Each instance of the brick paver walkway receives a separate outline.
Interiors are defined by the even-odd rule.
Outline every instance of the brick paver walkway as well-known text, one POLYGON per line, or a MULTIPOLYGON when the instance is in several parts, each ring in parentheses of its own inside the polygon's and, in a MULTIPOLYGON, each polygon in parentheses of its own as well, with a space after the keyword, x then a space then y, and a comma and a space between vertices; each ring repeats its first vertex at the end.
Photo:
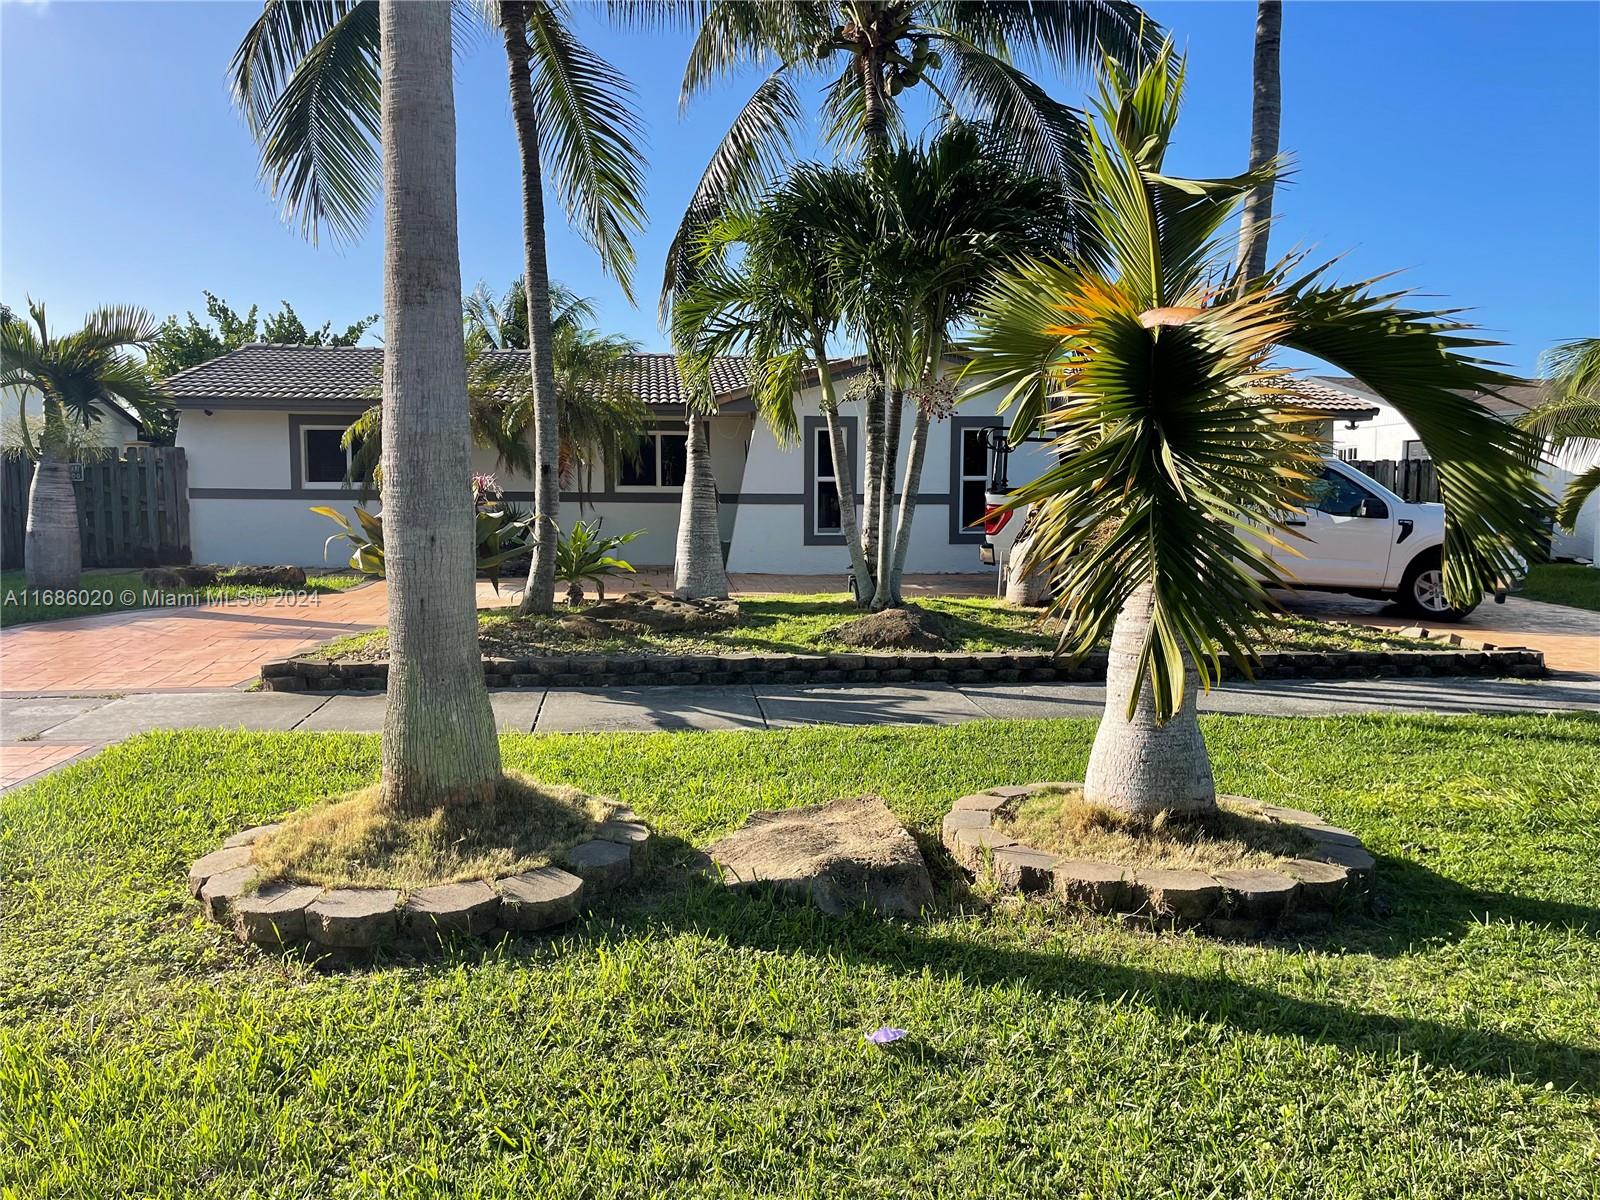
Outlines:
POLYGON ((84 752, 98 748, 98 743, 54 743, 33 742, 29 743, 0 743, 0 792, 36 776, 44 774, 84 752))

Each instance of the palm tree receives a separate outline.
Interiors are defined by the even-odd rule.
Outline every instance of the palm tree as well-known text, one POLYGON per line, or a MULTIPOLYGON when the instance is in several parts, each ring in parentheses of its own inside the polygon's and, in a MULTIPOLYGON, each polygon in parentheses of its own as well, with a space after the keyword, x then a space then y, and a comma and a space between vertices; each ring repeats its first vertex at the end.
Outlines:
MULTIPOLYGON (((521 159, 526 301, 530 315, 528 345, 534 401, 536 545, 522 611, 549 611, 553 605, 561 442, 550 326, 551 312, 544 228, 543 186, 548 173, 571 218, 631 297, 632 232, 644 228, 643 173, 639 126, 627 81, 571 31, 562 6, 549 0, 483 0, 455 8, 459 23, 481 16, 500 33, 506 52, 511 105, 521 159)), ((308 236, 324 225, 343 237, 360 231, 382 171, 375 145, 381 76, 376 0, 265 0, 264 10, 235 54, 232 67, 235 96, 263 147, 263 172, 282 196, 286 212, 298 216, 308 236)))
POLYGON ((126 352, 148 346, 160 327, 148 311, 131 306, 107 306, 90 313, 80 330, 63 336, 52 336, 42 302, 28 301, 30 324, 9 314, 0 323, 0 390, 15 390, 22 406, 17 427, 21 450, 36 462, 29 497, 24 549, 26 581, 30 588, 67 589, 78 587, 81 574, 81 543, 75 493, 69 467, 74 457, 100 448, 94 428, 113 407, 132 412, 144 423, 168 407, 141 362, 126 352), (43 408, 36 439, 27 426, 26 403, 29 392, 38 394, 43 408))
POLYGON ((1085 779, 1088 800, 1135 814, 1208 811, 1216 792, 1195 713, 1195 687, 1215 679, 1223 652, 1243 666, 1267 601, 1260 579, 1275 575, 1260 538, 1289 553, 1284 513, 1304 505, 1317 464, 1313 442, 1273 411, 1288 374, 1267 364, 1279 345, 1332 363, 1390 402, 1418 432, 1437 463, 1447 497, 1445 583, 1452 602, 1468 603, 1539 543, 1544 501, 1527 460, 1529 436, 1466 397, 1499 390, 1514 381, 1474 356, 1486 344, 1446 313, 1410 309, 1365 284, 1338 285, 1290 260, 1240 291, 1220 259, 1219 231, 1244 196, 1275 168, 1219 180, 1182 180, 1161 173, 1182 92, 1183 68, 1167 49, 1134 77, 1110 65, 1099 105, 1104 131, 1090 132, 1090 197, 1105 249, 1070 261, 1042 260, 1017 267, 991 288, 979 305, 972 369, 1002 384, 1023 425, 1052 431, 1057 463, 1011 498, 1037 506, 1031 554, 1061 576, 1070 647, 1081 654, 1111 635, 1106 704, 1085 779))
MULTIPOLYGON (((1258 0, 1253 61, 1253 94, 1249 170, 1262 172, 1278 157, 1281 114, 1280 49, 1282 21, 1282 0, 1258 0)), ((1269 179, 1257 185, 1248 195, 1242 208, 1238 254, 1238 272, 1242 283, 1257 279, 1265 273, 1273 202, 1274 180, 1269 179)))
POLYGON ((381 6, 382 144, 385 253, 383 423, 382 471, 385 484, 385 547, 391 668, 381 751, 380 802, 393 812, 414 813, 491 801, 501 770, 498 742, 478 647, 474 576, 475 514, 470 503, 472 470, 460 295, 450 11, 446 5, 415 0, 384 0, 381 6))
MULTIPOLYGON (((1586 454, 1600 452, 1600 338, 1570 340, 1554 348, 1544 357, 1549 394, 1545 401, 1522 417, 1521 426, 1544 441, 1551 456, 1567 453, 1586 454)), ((1575 529, 1582 506, 1600 487, 1600 463, 1595 463, 1571 479, 1556 511, 1556 520, 1570 532, 1575 529)))

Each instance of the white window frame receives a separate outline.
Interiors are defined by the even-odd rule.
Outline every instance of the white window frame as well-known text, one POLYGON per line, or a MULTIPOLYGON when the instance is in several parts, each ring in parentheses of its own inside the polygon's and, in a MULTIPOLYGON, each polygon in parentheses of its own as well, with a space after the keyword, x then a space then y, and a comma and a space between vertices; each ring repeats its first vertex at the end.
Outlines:
POLYGON ((675 483, 667 484, 660 482, 662 466, 661 442, 664 438, 675 437, 685 440, 685 452, 687 457, 687 428, 674 428, 668 427, 648 429, 641 435, 641 439, 649 439, 655 442, 655 482, 647 484, 630 484, 622 482, 623 463, 619 462, 616 467, 615 491, 636 493, 674 491, 680 491, 683 484, 675 483))
MULTIPOLYGON (((298 428, 300 461, 301 484, 305 489, 328 490, 338 490, 348 486, 345 478, 329 482, 311 480, 309 476, 309 449, 308 434, 314 431, 334 431, 342 437, 348 428, 348 425, 326 424, 302 424, 298 428)), ((349 475, 352 465, 352 451, 346 447, 341 447, 345 457, 345 476, 349 475)))
POLYGON ((842 515, 843 494, 838 491, 837 465, 832 462, 832 448, 830 435, 826 424, 817 424, 811 432, 816 440, 812 448, 812 477, 810 483, 814 500, 812 506, 812 536, 818 538, 843 538, 842 520, 840 526, 832 528, 823 528, 820 524, 821 510, 821 483, 832 484, 839 498, 842 515), (821 449, 828 448, 828 457, 831 473, 824 475, 821 470, 822 462, 821 449))

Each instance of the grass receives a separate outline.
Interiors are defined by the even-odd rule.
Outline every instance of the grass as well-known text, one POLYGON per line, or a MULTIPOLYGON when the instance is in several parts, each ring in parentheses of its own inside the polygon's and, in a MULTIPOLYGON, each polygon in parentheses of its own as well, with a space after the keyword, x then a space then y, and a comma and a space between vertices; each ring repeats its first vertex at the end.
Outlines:
POLYGON ((1517 594, 1523 598, 1600 612, 1600 568, 1570 563, 1547 563, 1531 565, 1527 577, 1517 594))
MULTIPOLYGON (((204 588, 151 588, 142 583, 140 570, 122 571, 112 569, 83 571, 79 588, 69 591, 59 599, 37 596, 27 585, 22 571, 0 573, 0 627, 143 608, 187 606, 206 601, 268 600, 282 594, 281 589, 260 586, 222 583, 204 588)), ((309 573, 303 591, 315 594, 334 594, 367 582, 366 577, 350 573, 309 573)))
POLYGON ((396 816, 380 810, 375 786, 289 814, 279 828, 252 848, 260 885, 283 881, 311 883, 331 887, 391 887, 405 893, 436 884, 492 879, 548 866, 554 857, 590 835, 598 824, 608 819, 619 806, 566 787, 541 785, 526 776, 506 777, 490 805, 440 811, 422 816, 396 816))
MULTIPOLYGON (((812 653, 849 649, 830 639, 828 632, 862 615, 843 593, 741 599, 739 624, 724 630, 624 635, 603 639, 581 638, 559 627, 561 615, 521 617, 500 608, 480 611, 480 644, 486 656, 510 657, 569 654, 619 654, 812 653)), ((1017 609, 991 598, 918 598, 916 604, 932 614, 955 652, 1055 649, 1059 628, 1035 612, 1017 609)), ((1436 649, 1436 644, 1379 630, 1285 616, 1278 618, 1259 649, 1327 650, 1436 649)), ((330 641, 315 653, 322 657, 379 661, 387 658, 386 631, 379 629, 330 641)))
MULTIPOLYGON (((1206 719, 1222 789, 1313 810, 1358 833, 1380 858, 1379 916, 1359 914, 1306 944, 1250 944, 1146 932, 1020 902, 909 926, 819 913, 662 878, 639 895, 550 939, 522 939, 328 974, 240 947, 200 918, 184 887, 185 864, 232 832, 375 779, 377 739, 358 735, 165 733, 145 735, 0 800, 0 1193, 10 1197, 624 1197, 1032 1197, 1557 1200, 1593 1197, 1600 1144, 1600 846, 1600 720, 1558 717, 1206 719), (862 1033, 890 1023, 911 1033, 888 1053, 863 1045, 862 1033)), ((751 810, 874 792, 925 834, 955 796, 1001 782, 1082 777, 1093 724, 1057 721, 755 733, 506 737, 507 766, 634 805, 676 855, 736 825, 751 810)))
POLYGON ((1300 856, 1314 844, 1294 827, 1262 817, 1253 807, 1225 798, 1219 799, 1217 812, 1204 819, 1172 819, 1138 820, 1084 800, 1081 789, 1045 792, 1028 797, 995 823, 1002 831, 1026 845, 1053 853, 1136 867, 1210 870, 1263 868, 1300 856))

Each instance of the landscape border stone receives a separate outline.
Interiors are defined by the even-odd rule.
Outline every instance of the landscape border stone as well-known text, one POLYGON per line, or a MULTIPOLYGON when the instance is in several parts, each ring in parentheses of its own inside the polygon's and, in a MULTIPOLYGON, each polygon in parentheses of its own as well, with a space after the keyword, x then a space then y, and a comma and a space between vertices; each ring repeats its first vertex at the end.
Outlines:
POLYGON ((366 951, 398 943, 436 942, 450 936, 475 937, 543 931, 576 918, 588 900, 612 890, 632 877, 635 863, 653 835, 631 807, 621 806, 596 829, 595 837, 560 855, 562 863, 487 881, 476 880, 425 887, 405 896, 391 888, 330 888, 298 883, 276 883, 257 889, 251 846, 278 826, 255 826, 228 837, 221 848, 196 859, 189 867, 186 885, 208 919, 232 930, 242 942, 267 948, 305 947, 334 952, 366 951))
MULTIPOLYGON (((676 686, 735 682, 755 684, 858 683, 918 683, 1093 682, 1105 679, 1107 656, 1099 651, 1074 664, 1037 651, 955 654, 938 652, 790 654, 749 653, 668 655, 488 657, 482 660, 487 685, 498 688, 546 689, 551 687, 676 686)), ((1547 675, 1542 651, 1516 647, 1472 647, 1462 644, 1436 650, 1352 651, 1276 651, 1259 654, 1254 674, 1257 679, 1480 676, 1537 678, 1547 675)), ((271 691, 383 691, 387 683, 388 662, 344 661, 300 657, 263 664, 259 675, 263 689, 271 691)), ((1240 678, 1239 673, 1224 663, 1224 678, 1240 678)))
POLYGON ((1259 936, 1291 916, 1335 911, 1344 897, 1369 890, 1376 862, 1355 834, 1330 824, 1314 813, 1235 797, 1222 798, 1247 806, 1270 821, 1296 826, 1314 842, 1304 855, 1269 868, 1208 871, 1132 867, 1118 863, 1054 854, 1018 842, 995 827, 1023 798, 1069 786, 1057 781, 1003 786, 957 798, 941 820, 941 840, 956 862, 975 877, 985 875, 1004 891, 1047 897, 1058 903, 1095 912, 1148 919, 1162 928, 1199 928, 1227 936, 1259 936))

